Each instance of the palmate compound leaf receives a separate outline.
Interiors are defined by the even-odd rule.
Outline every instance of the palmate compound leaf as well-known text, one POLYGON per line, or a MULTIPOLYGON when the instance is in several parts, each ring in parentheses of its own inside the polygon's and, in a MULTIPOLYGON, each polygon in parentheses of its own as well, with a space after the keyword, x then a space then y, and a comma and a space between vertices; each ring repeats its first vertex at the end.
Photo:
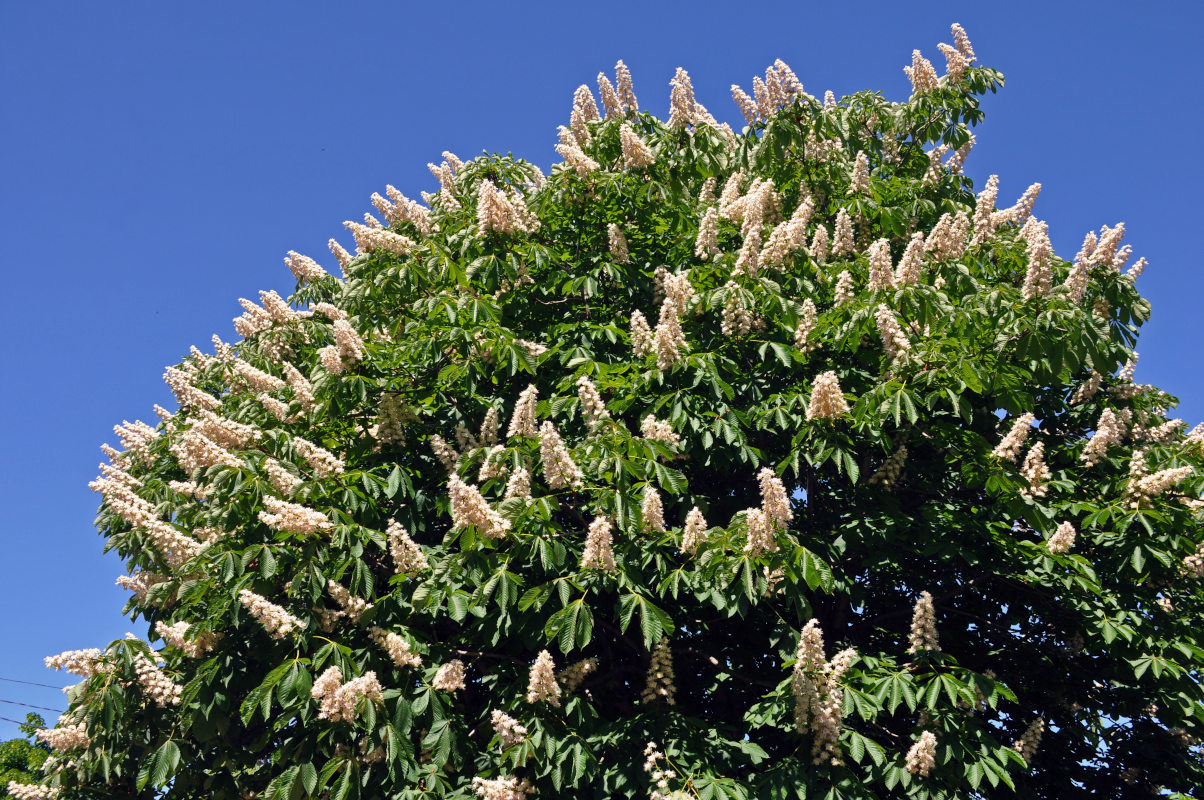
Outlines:
POLYGON ((685 71, 674 77, 668 121, 638 110, 625 66, 602 84, 602 109, 581 89, 551 177, 510 156, 431 165, 441 187, 419 204, 390 186, 365 223, 348 223, 357 253, 331 243, 344 278, 290 252, 296 293, 243 301, 236 343, 194 352, 165 375, 180 407, 153 426, 124 422, 99 480, 101 533, 129 564, 130 613, 150 621, 161 650, 133 641, 50 659, 86 678, 70 695, 74 747, 47 779, 67 797, 161 792, 165 797, 607 797, 884 797, 1135 796, 1202 786, 1200 485, 1201 435, 1165 418, 1174 398, 1132 381, 1133 343, 1149 311, 1119 225, 1092 234, 1072 262, 1054 256, 1031 189, 1013 206, 1000 206, 995 176, 975 194, 962 172, 981 95, 1002 85, 956 26, 943 78, 916 52, 904 103, 869 93, 819 100, 780 61, 736 99, 749 124, 737 135, 698 104, 685 71), (510 748, 490 748, 498 711, 524 730, 510 748))

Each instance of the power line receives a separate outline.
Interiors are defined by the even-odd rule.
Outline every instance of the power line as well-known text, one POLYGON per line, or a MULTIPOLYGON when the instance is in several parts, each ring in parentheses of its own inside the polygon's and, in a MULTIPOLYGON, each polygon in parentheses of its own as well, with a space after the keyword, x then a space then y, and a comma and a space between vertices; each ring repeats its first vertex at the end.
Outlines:
POLYGON ((22 702, 0 699, 0 703, 2 703, 36 709, 60 713, 65 713, 63 710, 41 706, 28 704, 22 702))
POLYGON ((62 687, 41 683, 15 679, 0 677, 0 681, 29 685, 60 690, 62 687))
POLYGON ((29 723, 26 722, 21 722, 4 716, 0 716, 0 720, 1 720, 19 725, 24 725, 29 723))

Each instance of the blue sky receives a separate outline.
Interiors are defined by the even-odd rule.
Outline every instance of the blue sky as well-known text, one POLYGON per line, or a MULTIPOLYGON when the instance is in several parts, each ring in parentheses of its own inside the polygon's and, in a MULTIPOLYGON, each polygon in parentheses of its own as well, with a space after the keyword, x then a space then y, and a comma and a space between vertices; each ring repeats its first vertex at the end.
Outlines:
MULTIPOLYGON (((966 170, 980 184, 990 172, 1001 175, 1001 205, 1038 180, 1045 185, 1035 213, 1047 221, 1058 253, 1070 258, 1087 230, 1124 220, 1136 254, 1152 264, 1138 283, 1155 308, 1139 346, 1138 380, 1161 385, 1184 400, 1176 413, 1192 425, 1202 419, 1199 300, 1204 283, 1198 257, 1203 162, 1196 157, 1204 105, 1197 73, 1199 6, 1186 3, 863 3, 759 2, 740 12, 734 3, 475 4, 329 3, 28 3, 0 0, 0 229, 4 241, 0 412, 9 452, 0 469, 1 541, 0 677, 65 686, 73 679, 43 670, 41 657, 66 649, 102 645, 138 627, 119 616, 126 595, 112 584, 122 569, 90 526, 98 501, 87 488, 115 422, 153 420, 152 403, 170 404, 162 369, 215 332, 230 340, 239 297, 293 286, 281 259, 292 248, 334 267, 324 242, 332 235, 351 245, 340 224, 371 209, 367 198, 390 182, 412 196, 437 185, 424 166, 447 148, 468 159, 484 150, 515 153, 548 168, 557 125, 567 123, 574 88, 625 59, 642 106, 666 115, 669 79, 679 64, 690 72, 700 100, 722 119, 739 119, 727 87, 745 85, 777 57, 788 61, 812 94, 875 89, 904 100, 910 87, 902 71, 915 47, 940 64, 936 46, 956 20, 966 27, 982 62, 1005 72, 1007 87, 984 103, 988 116, 966 170)), ((0 699, 63 708, 63 697, 53 690, 0 681, 0 699)), ((0 702, 0 717, 23 719, 25 708, 0 702)), ((16 734, 15 725, 0 721, 0 739, 16 734)))

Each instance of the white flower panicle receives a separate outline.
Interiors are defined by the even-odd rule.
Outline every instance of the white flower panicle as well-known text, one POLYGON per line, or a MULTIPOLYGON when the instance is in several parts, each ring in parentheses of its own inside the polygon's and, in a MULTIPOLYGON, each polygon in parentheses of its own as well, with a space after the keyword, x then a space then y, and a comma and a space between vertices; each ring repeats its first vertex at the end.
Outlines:
POLYGON ((641 503, 641 529, 645 532, 662 533, 666 531, 664 517, 663 504, 659 493, 653 486, 649 485, 644 490, 641 503))
POLYGON ((164 380, 175 397, 181 409, 205 409, 214 410, 218 408, 219 402, 214 396, 200 389, 194 385, 191 375, 186 371, 172 367, 167 367, 163 376, 164 380))
POLYGON ((1101 414, 1095 428, 1095 432, 1084 447, 1080 459, 1088 466, 1094 466, 1100 463, 1106 456, 1108 447, 1121 442, 1124 436, 1124 427, 1112 409, 1105 409, 1101 414))
POLYGON ((971 245, 977 246, 986 242, 994 232, 995 228, 993 216, 998 195, 998 175, 992 174, 988 179, 983 190, 978 194, 973 219, 971 245))
POLYGON ((835 766, 842 762, 839 741, 843 720, 843 691, 840 686, 841 679, 856 658, 855 650, 847 649, 835 655, 830 662, 825 658, 823 634, 818 621, 812 618, 802 630, 792 673, 791 687, 795 702, 795 726, 800 733, 812 733, 812 755, 814 764, 829 763, 835 766))
POLYGON ((746 306, 740 286, 735 281, 728 281, 723 288, 727 294, 721 313, 721 332, 724 336, 733 337, 747 336, 757 324, 758 320, 746 306))
POLYGON ((453 659, 439 667, 432 681, 432 687, 438 691, 453 692, 466 689, 466 673, 465 666, 461 660, 453 659))
POLYGON ((549 651, 545 649, 538 654, 530 670, 528 689, 525 700, 529 703, 545 702, 555 707, 560 707, 561 687, 556 681, 554 661, 549 651))
POLYGON ((429 443, 433 452, 445 469, 452 471, 456 469, 459 458, 459 453, 441 436, 437 434, 432 434, 429 438, 429 443))
POLYGON ((813 235, 811 243, 808 249, 810 255, 815 262, 822 263, 827 260, 829 253, 829 235, 825 226, 820 224, 813 235))
POLYGON ((855 250, 855 245, 851 218, 846 209, 842 208, 838 211, 835 223, 835 232, 831 247, 831 255, 837 257, 854 254, 855 250))
POLYGON ((808 342, 817 325, 818 311, 811 298, 806 298, 803 302, 798 324, 794 333, 794 343, 796 348, 805 353, 818 347, 808 342))
POLYGON ((870 190, 870 178, 868 157, 864 151, 859 151, 855 158, 848 194, 869 194, 870 190))
POLYGON ((1020 452, 1032 429, 1032 424, 1035 420, 1035 415, 1031 413, 1024 413, 1014 421, 1009 431, 992 451, 991 455, 997 458, 1015 463, 1019 456, 1020 452))
POLYGON ((347 365, 352 365, 363 359, 365 354, 363 340, 346 319, 336 319, 332 324, 336 347, 343 362, 347 365))
POLYGON ((660 309, 660 314, 653 338, 652 345, 657 354, 657 365, 659 369, 666 370, 681 360, 688 347, 680 322, 680 318, 683 308, 676 303, 672 297, 666 297, 660 309))
POLYGON ((904 445, 900 445, 882 464, 868 480, 869 485, 881 486, 885 489, 890 489, 896 485, 903 473, 908 455, 908 448, 904 445))
POLYGON ((347 617, 353 622, 358 623, 365 612, 373 608, 373 604, 352 595, 345 587, 333 580, 327 579, 326 588, 328 593, 341 608, 347 617))
POLYGON ((937 740, 935 734, 930 731, 924 731, 919 738, 911 747, 906 755, 905 762, 905 767, 909 773, 923 777, 927 776, 936 765, 936 750, 937 740))
POLYGON ((492 509, 476 487, 462 481, 454 472, 449 479, 449 494, 453 526, 456 530, 471 526, 488 539, 499 539, 504 537, 510 529, 510 522, 492 509))
POLYGON ((494 709, 491 713, 491 724, 497 737, 503 749, 508 749, 524 741, 529 731, 514 718, 500 710, 494 709))
POLYGON ((608 227, 609 252, 615 263, 625 264, 630 262, 627 241, 622 229, 616 223, 610 223, 608 227))
POLYGON ((1163 469, 1151 474, 1145 474, 1135 475, 1131 473, 1128 485, 1126 489, 1127 500, 1132 508, 1138 508, 1148 504, 1153 499, 1177 484, 1193 476, 1195 470, 1189 466, 1163 469))
POLYGON ((166 580, 163 576, 150 572, 135 570, 133 574, 118 576, 115 582, 117 586, 133 593, 136 599, 143 602, 147 597, 149 592, 152 587, 166 580))
POLYGON ((532 383, 518 397, 507 433, 507 438, 516 436, 533 437, 537 435, 536 420, 536 406, 538 395, 538 388, 532 383))
POLYGON ((318 718, 336 722, 354 722, 362 705, 366 703, 378 703, 382 701, 383 691, 374 671, 369 671, 358 677, 344 683, 341 670, 336 666, 332 666, 323 672, 314 682, 311 689, 311 696, 320 703, 318 718))
POLYGON ((345 463, 331 452, 301 437, 294 437, 292 443, 296 452, 310 467, 318 477, 326 478, 342 474, 345 468, 345 463))
POLYGON ((972 62, 976 60, 976 55, 965 31, 963 27, 957 23, 953 23, 951 27, 951 32, 954 38, 955 44, 958 50, 968 62, 972 62))
POLYGON ((393 663, 399 667, 418 667, 422 665, 422 657, 414 651, 409 642, 399 634, 374 626, 369 628, 369 637, 388 654, 393 663))
POLYGON ((938 76, 931 62, 923 57, 920 50, 914 49, 912 55, 912 66, 902 68, 911 83, 913 94, 922 94, 936 89, 938 85, 938 76))
POLYGON ((294 631, 304 628, 306 624, 281 607, 272 603, 262 596, 246 589, 239 591, 238 598, 240 602, 247 610, 265 629, 273 638, 282 639, 294 631))
POLYGON ((577 489, 582 488, 584 481, 584 475, 572 457, 555 427, 551 421, 544 421, 539 430, 541 464, 547 484, 554 489, 570 488, 577 489))
POLYGON ((850 408, 843 395, 836 373, 830 370, 820 374, 815 380, 806 413, 806 419, 834 419, 850 413, 850 408))
POLYGON ((896 286, 901 287, 918 283, 920 279, 925 251, 925 239, 922 233, 917 232, 913 234, 894 273, 894 282, 896 286))
POLYGON ((21 783, 11 779, 7 785, 7 792, 15 800, 57 800, 61 791, 59 787, 52 787, 37 783, 21 783))
POLYGON ((643 767, 652 782, 654 787, 650 795, 650 800, 669 800, 673 796, 669 789, 669 779, 674 777, 674 772, 668 769, 664 769, 658 766, 658 762, 664 757, 655 742, 648 742, 644 752, 646 759, 643 767))
POLYGON ((869 266, 868 288, 872 290, 892 290, 896 288, 893 266, 891 260, 889 240, 882 238, 871 244, 867 251, 869 266))
POLYGON ((589 528, 580 563, 580 569, 596 569, 606 571, 612 571, 616 568, 612 545, 612 526, 610 520, 605 516, 599 515, 594 519, 589 528))
POLYGON ((636 357, 641 358, 652 352, 655 347, 655 336, 646 319, 640 311, 634 310, 630 318, 630 335, 633 353, 636 357))
POLYGON ((1026 763, 1031 763, 1039 747, 1045 727, 1044 718, 1038 717, 1027 728, 1020 738, 1013 743, 1013 747, 1023 758, 1026 763))
POLYGON ((363 253, 390 253, 396 255, 407 255, 414 246, 414 241, 407 237, 382 228, 377 228, 351 221, 344 221, 343 225, 351 232, 359 250, 363 253))
POLYGON ((530 475, 528 471, 525 467, 518 467, 510 476, 507 482, 504 492, 504 499, 518 498, 521 499, 531 499, 530 479, 530 475))
POLYGON ((329 248, 339 264, 341 269, 345 271, 354 258, 351 254, 338 243, 333 237, 328 240, 328 248, 329 248))
POLYGON ((718 221, 719 213, 717 207, 710 207, 706 211, 700 224, 699 230, 695 243, 695 255, 701 259, 706 260, 720 253, 717 239, 718 221))
POLYGON ((200 658, 212 651, 220 639, 220 635, 211 631, 202 630, 192 636, 192 626, 183 620, 170 625, 159 620, 154 627, 155 632, 169 645, 181 651, 186 655, 192 658, 200 658))
POLYGON ((36 737, 57 752, 64 752, 89 747, 92 738, 87 734, 86 725, 82 722, 73 723, 66 721, 66 717, 61 717, 58 726, 50 729, 40 728, 35 731, 36 737))
POLYGON ((1007 213, 1011 221, 1018 225, 1022 226, 1028 219, 1031 214, 1042 188, 1040 182, 1031 184, 1014 206, 1007 213))
POLYGON ((671 128, 684 128, 699 121, 699 106, 695 98, 691 80, 687 72, 678 66, 675 76, 670 83, 671 88, 670 101, 670 114, 667 125, 671 128))
POLYGON ((527 779, 522 779, 512 776, 506 776, 493 779, 486 779, 478 776, 472 779, 472 787, 475 794, 482 800, 525 800, 536 792, 534 788, 527 779))
POLYGON ((139 653, 133 658, 133 663, 136 681, 146 695, 150 699, 160 708, 179 705, 184 688, 173 681, 152 661, 146 655, 139 653))
POLYGON ((754 124, 760 117, 760 112, 753 100, 738 84, 731 84, 731 90, 732 96, 744 117, 749 125, 754 124))
POLYGON ((915 604, 909 637, 909 644, 908 653, 914 654, 924 651, 939 652, 939 648, 934 603, 934 599, 928 591, 923 591, 915 604))
POLYGON ((1030 499, 1044 497, 1047 493, 1047 484, 1052 475, 1044 460, 1044 442, 1038 441, 1031 447, 1020 468, 1020 475, 1028 482, 1028 486, 1022 489, 1021 494, 1030 499))
POLYGON ((1076 531, 1073 525, 1067 521, 1063 521, 1058 527, 1055 532, 1049 539, 1047 545, 1049 551, 1054 554, 1064 554, 1073 546, 1076 536, 1076 531))
POLYGON ((621 103, 626 114, 633 115, 638 111, 638 103, 633 88, 632 78, 629 70, 621 59, 616 64, 616 89, 621 103))
POLYGON ((612 118, 624 116, 623 111, 622 103, 613 85, 607 76, 603 72, 599 72, 597 76, 597 80, 604 113, 606 118, 612 118))
POLYGON ((231 366, 236 377, 239 382, 252 390, 260 392, 270 392, 282 389, 286 382, 253 366, 242 359, 235 359, 231 366))
POLYGON ((851 273, 847 270, 843 270, 838 274, 834 289, 834 305, 838 306, 851 300, 855 293, 855 289, 851 273))
POLYGON ((942 42, 936 45, 946 59, 946 78, 948 82, 956 83, 961 81, 969 64, 966 58, 959 50, 954 47, 942 42))
POLYGON ((674 705, 676 690, 672 655, 667 637, 662 637, 652 651, 649 668, 646 677, 646 684, 641 696, 641 701, 645 704, 650 704, 656 702, 663 702, 667 705, 674 705))
POLYGON ((757 475, 762 499, 762 509, 769 525, 776 530, 785 528, 793 519, 793 513, 790 506, 789 497, 782 481, 772 469, 767 467, 761 469, 757 475))
POLYGON ((934 227, 925 241, 925 252, 933 254, 937 260, 942 261, 954 260, 960 257, 964 252, 971 227, 970 218, 963 212, 959 212, 955 215, 943 214, 934 227))
POLYGON ((588 156, 576 145, 563 143, 555 146, 555 150, 564 158, 566 163, 582 178, 586 178, 592 173, 601 169, 601 165, 596 161, 588 156))
MULTIPOLYGON (((1028 264, 1022 290, 1022 296, 1027 300, 1048 294, 1052 284, 1052 274, 1048 263, 1054 252, 1049 239, 1047 223, 1040 221, 1035 221, 1025 238, 1028 258, 1028 264)), ((1030 221, 1036 220, 1030 217, 1030 221)))
POLYGON ((346 366, 341 358, 337 347, 332 345, 321 348, 318 352, 318 356, 321 363, 328 373, 335 375, 341 374, 345 370, 346 366))
POLYGON ((391 520, 387 528, 386 535, 391 557, 394 563, 396 573, 402 575, 411 575, 428 569, 428 562, 421 548, 410 536, 407 530, 395 520, 391 520))
POLYGON ((647 439, 661 442, 674 447, 680 445, 680 436, 674 432, 671 424, 667 421, 657 420, 654 415, 650 414, 641 421, 641 435, 647 439))
POLYGON ((298 282, 305 283, 313 283, 330 276, 327 272, 312 259, 297 252, 290 250, 285 258, 284 262, 298 282))
POLYGON ((44 662, 46 668, 65 671, 78 676, 87 678, 100 673, 103 665, 101 649, 96 648, 83 649, 66 651, 52 656, 45 657, 44 662))
POLYGON ((965 162, 976 143, 976 138, 972 133, 967 142, 958 148, 953 155, 945 165, 948 172, 955 175, 961 173, 964 166, 965 162))
POLYGON ((570 127, 579 145, 583 147, 589 144, 591 139, 587 123, 600 120, 600 115, 595 100, 588 86, 582 84, 575 90, 570 121, 570 127))
POLYGON ((651 165, 656 160, 652 151, 640 138, 628 124, 624 123, 620 127, 620 141, 624 168, 629 169, 637 169, 651 165))
POLYGON ((292 390, 294 400, 306 411, 311 411, 317 406, 311 382, 293 365, 287 362, 282 366, 288 383, 292 390))
POLYGON ((302 505, 278 499, 269 495, 264 495, 262 499, 266 510, 259 511, 257 515, 259 520, 269 527, 278 531, 309 535, 332 529, 334 525, 325 514, 302 505))
POLYGON ((487 450, 478 473, 478 483, 483 483, 488 480, 504 477, 507 471, 507 465, 505 461, 505 448, 501 445, 494 445, 487 450))
POLYGON ((537 226, 519 194, 513 192, 509 198, 492 181, 484 180, 478 185, 477 204, 477 223, 482 233, 493 232, 504 234, 527 233, 532 232, 537 226))
POLYGON ((158 434, 153 428, 137 419, 132 423, 124 419, 121 425, 114 426, 113 430, 118 437, 122 446, 126 451, 134 453, 144 464, 149 457, 149 447, 158 434))
POLYGON ((279 421, 285 423, 295 421, 290 414, 290 410, 288 404, 273 397, 265 393, 259 393, 256 398, 261 405, 268 411, 279 421))
POLYGON ((598 659, 590 657, 570 664, 557 674, 557 680, 561 686, 564 693, 569 694, 577 691, 586 677, 597 669, 598 659))
POLYGON ((762 508, 745 509, 746 541, 742 551, 754 556, 758 556, 768 552, 776 551, 778 547, 773 535, 774 528, 762 508))
POLYGON ((498 443, 498 434, 500 423, 499 413, 497 408, 491 406, 486 411, 478 435, 481 446, 491 446, 498 443))
POLYGON ((680 552, 693 555, 701 545, 705 542, 708 528, 708 524, 700 509, 696 505, 688 512, 683 529, 683 534, 680 552))
POLYGON ((884 304, 879 304, 875 311, 875 318, 879 333, 887 356, 893 360, 905 354, 910 350, 911 344, 898 322, 890 308, 884 304))

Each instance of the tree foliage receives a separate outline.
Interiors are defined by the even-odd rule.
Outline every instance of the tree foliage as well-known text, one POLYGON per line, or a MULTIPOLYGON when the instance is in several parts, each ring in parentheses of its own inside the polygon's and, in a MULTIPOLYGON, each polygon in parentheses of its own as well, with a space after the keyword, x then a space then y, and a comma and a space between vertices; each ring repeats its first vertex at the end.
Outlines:
POLYGON ((1131 379, 1137 331, 1149 315, 1118 228, 1106 228, 1071 262, 1053 255, 1028 193, 1014 207, 996 208, 993 183, 977 195, 960 169, 982 117, 978 98, 1003 84, 960 36, 942 79, 916 54, 906 103, 868 92, 825 102, 806 94, 781 62, 758 81, 741 134, 716 123, 678 72, 668 123, 638 109, 624 70, 601 86, 604 116, 583 86, 558 149, 566 160, 546 178, 524 160, 490 155, 433 168, 443 187, 422 206, 394 191, 373 199, 384 225, 349 223, 359 246, 339 280, 296 253, 287 260, 300 280, 287 305, 274 294, 244 305, 239 342, 189 356, 167 374, 181 407, 152 427, 128 422, 101 480, 100 532, 131 566, 129 612, 150 622, 163 648, 130 639, 59 662, 81 673, 67 722, 85 725, 88 742, 59 758, 49 781, 68 797, 266 798, 597 797, 795 798, 1142 797, 1204 785, 1200 557, 1201 434, 1165 417, 1176 399, 1131 379))

